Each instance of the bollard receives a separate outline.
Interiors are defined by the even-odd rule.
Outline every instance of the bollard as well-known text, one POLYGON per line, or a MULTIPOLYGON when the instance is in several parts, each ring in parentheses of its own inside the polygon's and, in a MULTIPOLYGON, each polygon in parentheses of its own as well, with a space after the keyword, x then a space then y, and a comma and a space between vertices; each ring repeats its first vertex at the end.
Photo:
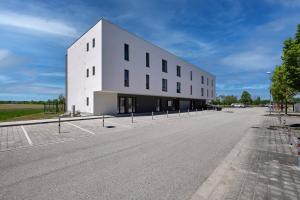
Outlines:
POLYGON ((288 143, 289 145, 293 145, 292 141, 292 137, 291 128, 289 127, 287 131, 288 137, 288 143))
POLYGON ((188 116, 189 114, 189 108, 188 110, 188 116))
POLYGON ((179 118, 180 116, 180 108, 179 110, 179 118))
POLYGON ((152 121, 153 119, 153 110, 152 112, 152 121))
POLYGON ((61 117, 59 115, 58 120, 58 129, 60 135, 61 132, 61 117))
POLYGON ((300 166, 300 137, 298 137, 297 149, 298 153, 297 158, 298 156, 298 164, 297 162, 299 168, 300 166))
POLYGON ((167 119, 168 117, 168 109, 167 111, 167 119))
POLYGON ((103 128, 105 124, 104 123, 104 113, 102 116, 102 126, 103 128))
POLYGON ((133 111, 131 114, 131 121, 133 124, 133 111))

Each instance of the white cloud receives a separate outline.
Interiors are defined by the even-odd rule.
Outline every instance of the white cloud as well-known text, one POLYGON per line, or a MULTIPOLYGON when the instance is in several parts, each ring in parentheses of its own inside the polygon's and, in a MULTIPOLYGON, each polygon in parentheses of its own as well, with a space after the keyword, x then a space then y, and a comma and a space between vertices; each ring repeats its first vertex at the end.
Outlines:
POLYGON ((16 82, 16 81, 9 77, 4 75, 0 75, 0 83, 3 84, 13 83, 16 82))
POLYGON ((0 61, 1 61, 10 56, 10 52, 8 50, 4 49, 0 49, 0 61))
POLYGON ((55 35, 74 37, 78 34, 77 33, 76 29, 66 24, 65 22, 56 20, 42 18, 34 16, 18 14, 19 13, 7 12, 3 12, 3 10, 0 14, 0 25, 9 26, 18 28, 22 28, 29 29, 29 30, 42 32, 55 35))
POLYGON ((65 73, 59 72, 44 72, 46 73, 42 73, 38 74, 41 76, 52 77, 64 77, 65 75, 65 73))
POLYGON ((221 64, 225 65, 229 67, 241 70, 250 71, 263 70, 270 69, 279 64, 280 64, 280 55, 270 53, 265 51, 261 49, 254 49, 256 50, 242 52, 233 54, 221 59, 221 64))

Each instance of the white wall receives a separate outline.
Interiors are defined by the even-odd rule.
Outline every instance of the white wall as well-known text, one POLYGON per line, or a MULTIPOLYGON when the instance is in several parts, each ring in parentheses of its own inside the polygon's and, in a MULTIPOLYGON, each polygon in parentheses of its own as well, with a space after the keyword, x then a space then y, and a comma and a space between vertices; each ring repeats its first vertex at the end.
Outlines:
MULTIPOLYGON (((215 76, 204 71, 199 68, 156 46, 116 26, 105 20, 101 20, 93 27, 77 40, 72 46, 68 48, 67 67, 68 74, 67 75, 67 107, 69 112, 74 104, 77 110, 90 113, 101 112, 105 111, 102 102, 107 102, 109 107, 106 111, 115 110, 110 101, 105 101, 113 96, 103 96, 103 101, 99 98, 102 96, 94 92, 98 91, 114 93, 121 93, 145 95, 162 96, 201 99, 209 100, 215 97, 215 76), (124 69, 131 71, 129 75, 130 79, 129 87, 124 87, 124 69), (129 53, 130 61, 124 61, 124 43, 129 44, 129 53), (168 79, 168 92, 162 92, 162 78, 168 79), (168 73, 162 72, 162 59, 168 60, 168 73), (150 68, 146 67, 146 52, 150 52, 150 68), (146 74, 150 74, 150 89, 146 90, 146 74), (181 77, 176 77, 176 65, 181 66, 181 77), (176 81, 181 82, 181 93, 176 93, 176 81), (92 76, 92 67, 96 66, 96 75, 92 76), (89 78, 86 77, 86 68, 90 69, 89 78), (92 46, 92 41, 94 37, 96 41, 95 49, 92 46), (193 94, 190 96, 190 85, 193 85, 193 94), (190 80, 190 71, 193 71, 193 81, 190 80), (86 45, 89 41, 89 52, 86 51, 86 45), (204 84, 201 84, 201 76, 204 75, 204 84), (86 105, 86 97, 89 97, 89 106, 86 105), (204 96, 201 96, 201 88, 204 88, 204 96), (210 84, 212 79, 214 80, 214 85, 210 84), (207 85, 207 76, 209 79, 209 85, 207 85), (207 97, 207 88, 210 94, 207 97), (213 90, 213 97, 210 95, 213 90), (101 105, 95 105, 100 102, 101 105)), ((113 101, 117 107, 117 97, 113 101)))
POLYGON ((100 91, 102 88, 102 72, 101 68, 102 52, 102 34, 101 27, 102 20, 91 29, 87 32, 72 45, 68 50, 68 70, 67 78, 68 83, 67 96, 68 97, 67 108, 70 112, 72 105, 76 105, 76 110, 83 112, 93 113, 94 107, 94 91, 100 91), (92 67, 95 66, 95 76, 92 75, 92 67), (86 69, 89 68, 89 78, 86 77, 86 69), (89 97, 89 106, 86 105, 86 97, 89 97), (95 40, 95 46, 93 49, 92 44, 93 37, 95 40), (87 41, 89 44, 89 50, 87 53, 86 48, 87 41))
POLYGON ((118 106, 117 93, 99 92, 94 92, 94 113, 95 115, 108 114, 114 114, 118 112, 118 106))
POLYGON ((103 48, 103 58, 102 62, 103 66, 103 74, 106 74, 103 78, 103 90, 108 91, 116 91, 122 93, 147 95, 170 96, 175 97, 205 99, 211 99, 215 97, 215 76, 212 75, 186 62, 172 54, 135 36, 103 19, 102 25, 103 48), (130 72, 130 80, 129 87, 124 87, 124 69, 128 69, 130 72), (124 60, 124 43, 129 44, 129 61, 124 60), (168 92, 162 92, 162 78, 168 79, 168 92), (162 72, 162 59, 168 60, 168 73, 162 72), (145 89, 146 74, 150 74, 150 90, 145 89), (146 68, 146 52, 150 52, 150 68, 146 68), (176 93, 176 81, 181 82, 181 94, 176 93), (181 77, 176 77, 176 66, 181 65, 181 77), (190 85, 193 85, 193 94, 190 96, 190 85), (190 80, 190 71, 193 71, 193 81, 190 80), (201 87, 204 87, 204 97, 201 96, 201 87), (204 84, 201 84, 201 76, 204 75, 204 84), (207 85, 207 77, 209 77, 209 85, 207 85), (211 80, 214 79, 214 84, 212 87, 211 80), (207 96, 207 89, 209 89, 209 96, 207 96), (211 92, 213 89, 213 97, 211 97, 211 92))

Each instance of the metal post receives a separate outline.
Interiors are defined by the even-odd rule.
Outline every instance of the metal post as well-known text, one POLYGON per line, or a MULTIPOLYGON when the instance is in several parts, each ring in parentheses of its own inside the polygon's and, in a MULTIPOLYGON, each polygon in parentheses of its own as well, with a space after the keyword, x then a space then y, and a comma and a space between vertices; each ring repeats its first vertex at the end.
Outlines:
POLYGON ((168 117, 168 109, 167 111, 167 119, 168 117))
POLYGON ((59 135, 61 132, 61 117, 59 115, 58 120, 58 125, 59 135))
POLYGON ((131 112, 131 121, 133 124, 133 112, 131 112))
POLYGON ((179 110, 179 118, 180 116, 180 108, 179 110))
POLYGON ((189 114, 189 108, 188 110, 188 116, 189 114))
POLYGON ((152 112, 152 121, 153 119, 153 110, 152 112))
POLYGON ((102 126, 103 128, 105 124, 104 123, 104 113, 102 116, 102 126))
POLYGON ((300 166, 300 137, 298 137, 297 149, 298 153, 297 158, 298 156, 298 164, 297 162, 299 168, 300 166))
POLYGON ((197 107, 196 109, 196 115, 197 113, 197 107))
POLYGON ((292 142, 292 136, 291 129, 289 126, 287 131, 288 137, 288 144, 290 145, 294 144, 292 142))

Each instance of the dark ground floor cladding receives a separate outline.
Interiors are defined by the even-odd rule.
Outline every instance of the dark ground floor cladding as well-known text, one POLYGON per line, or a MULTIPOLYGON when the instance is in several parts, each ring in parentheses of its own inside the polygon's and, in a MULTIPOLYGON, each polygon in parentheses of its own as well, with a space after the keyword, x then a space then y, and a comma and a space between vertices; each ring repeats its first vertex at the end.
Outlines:
POLYGON ((206 105, 206 101, 205 100, 197 99, 192 99, 178 98, 170 97, 150 96, 138 95, 122 94, 118 94, 118 112, 121 113, 127 113, 136 112, 140 113, 147 112, 156 112, 175 111, 181 110, 182 111, 201 109, 205 109, 206 105))

